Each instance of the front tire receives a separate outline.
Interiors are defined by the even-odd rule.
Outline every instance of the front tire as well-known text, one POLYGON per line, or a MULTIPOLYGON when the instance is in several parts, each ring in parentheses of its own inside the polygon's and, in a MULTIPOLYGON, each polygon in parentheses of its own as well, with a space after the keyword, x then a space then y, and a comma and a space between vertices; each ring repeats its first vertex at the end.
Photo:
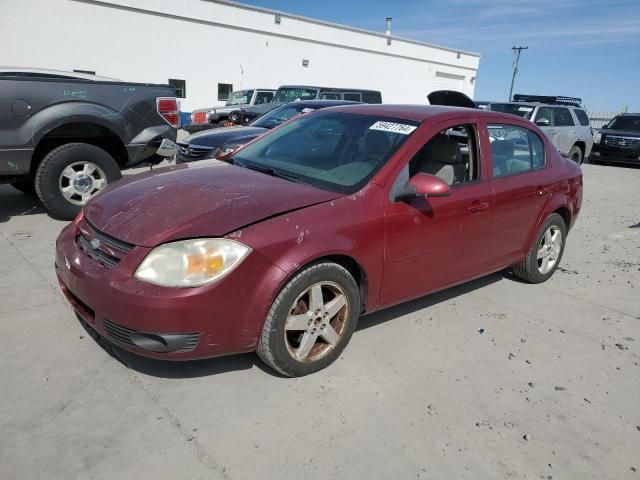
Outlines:
POLYGON ((35 181, 35 188, 38 196, 47 209, 53 216, 65 220, 71 220, 75 217, 90 198, 105 188, 109 184, 121 178, 121 173, 118 165, 112 156, 104 150, 96 146, 83 143, 70 143, 55 148, 44 157, 37 170, 35 181))
POLYGON ((563 218, 558 214, 554 213, 548 217, 542 226, 535 240, 532 248, 525 259, 521 262, 513 266, 513 271, 516 276, 521 279, 531 283, 540 283, 544 282, 550 278, 559 266, 565 247, 567 232, 567 227, 563 218))
POLYGON ((268 365, 281 374, 290 377, 297 377, 310 374, 327 367, 337 359, 348 343, 355 329, 359 315, 360 297, 358 287, 354 279, 348 271, 335 263, 325 262, 311 265, 296 275, 281 291, 273 303, 265 321, 257 351, 258 356, 268 365))
POLYGON ((575 145, 570 149, 568 156, 580 166, 583 162, 583 154, 582 150, 579 146, 575 145))

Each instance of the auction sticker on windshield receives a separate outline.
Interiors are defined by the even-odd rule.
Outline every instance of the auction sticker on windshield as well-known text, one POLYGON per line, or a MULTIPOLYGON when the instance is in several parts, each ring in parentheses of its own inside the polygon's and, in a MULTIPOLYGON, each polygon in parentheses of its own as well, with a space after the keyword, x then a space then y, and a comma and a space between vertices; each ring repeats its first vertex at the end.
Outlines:
POLYGON ((406 135, 410 134, 418 127, 411 125, 381 121, 379 121, 368 128, 371 130, 376 130, 380 131, 396 133, 406 135))

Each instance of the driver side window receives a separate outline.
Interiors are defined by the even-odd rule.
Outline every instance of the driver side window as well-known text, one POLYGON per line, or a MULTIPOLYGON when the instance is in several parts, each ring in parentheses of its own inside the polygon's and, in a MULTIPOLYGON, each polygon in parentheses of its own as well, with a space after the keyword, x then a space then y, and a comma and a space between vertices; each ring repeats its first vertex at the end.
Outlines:
POLYGON ((479 176, 479 160, 476 131, 473 125, 468 124, 451 127, 441 131, 429 140, 412 159, 409 163, 409 178, 418 173, 425 173, 437 176, 449 185, 452 186, 478 180, 479 176))

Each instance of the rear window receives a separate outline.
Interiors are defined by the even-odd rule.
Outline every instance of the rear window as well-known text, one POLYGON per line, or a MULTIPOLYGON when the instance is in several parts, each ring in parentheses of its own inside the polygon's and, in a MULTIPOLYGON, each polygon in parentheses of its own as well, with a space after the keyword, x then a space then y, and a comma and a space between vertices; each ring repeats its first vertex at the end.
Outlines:
POLYGON ((580 125, 585 126, 589 126, 590 122, 589 118, 587 114, 584 110, 576 109, 574 111, 579 121, 580 125))
POLYGON ((381 104, 382 102, 382 98, 380 93, 378 92, 363 92, 362 95, 362 100, 364 103, 375 104, 381 104))

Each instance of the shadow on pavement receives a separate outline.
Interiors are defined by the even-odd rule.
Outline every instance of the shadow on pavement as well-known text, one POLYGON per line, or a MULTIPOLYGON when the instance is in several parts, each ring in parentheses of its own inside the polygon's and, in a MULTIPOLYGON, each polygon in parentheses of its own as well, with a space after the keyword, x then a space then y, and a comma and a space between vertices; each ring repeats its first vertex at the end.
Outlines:
POLYGON ((500 281, 506 278, 510 280, 516 280, 508 271, 503 271, 486 276, 469 282, 404 303, 364 316, 359 319, 356 331, 364 330, 415 312, 461 296, 500 281))
MULTIPOLYGON (((261 362, 255 353, 239 354, 203 360, 185 361, 168 361, 152 359, 140 356, 125 350, 99 336, 98 334, 79 317, 77 318, 86 331, 108 354, 127 367, 143 374, 159 378, 178 379, 195 378, 227 373, 234 371, 247 370, 256 367, 272 376, 285 378, 280 374, 272 370, 261 362)), ((510 274, 506 271, 497 273, 408 302, 360 318, 356 331, 363 330, 414 312, 455 298, 508 278, 510 274)))
POLYGON ((8 185, 0 185, 0 224, 9 221, 12 217, 17 216, 29 215, 47 213, 44 207, 35 195, 29 195, 21 192, 8 185))

